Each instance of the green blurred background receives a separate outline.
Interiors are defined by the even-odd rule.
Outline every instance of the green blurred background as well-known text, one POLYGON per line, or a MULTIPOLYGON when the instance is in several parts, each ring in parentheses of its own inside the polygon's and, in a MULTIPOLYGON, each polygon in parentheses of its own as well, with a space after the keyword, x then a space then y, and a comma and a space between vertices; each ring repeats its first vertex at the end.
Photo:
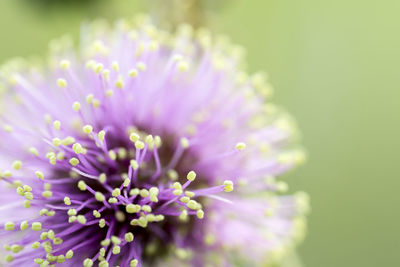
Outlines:
MULTIPOLYGON (((299 250, 305 267, 353 267, 400 266, 400 235, 399 224, 400 216, 398 207, 400 182, 398 166, 400 142, 399 78, 400 54, 400 0, 383 0, 379 1, 347 0, 326 1, 320 0, 217 0, 204 2, 208 9, 210 26, 217 32, 229 34, 235 42, 243 44, 247 48, 250 70, 266 69, 276 89, 275 102, 284 106, 296 117, 303 133, 305 146, 309 153, 309 163, 286 176, 293 188, 308 191, 312 198, 312 213, 309 218, 309 235, 299 250)), ((154 10, 163 3, 163 9, 169 5, 165 1, 91 0, 86 1, 28 0, 0 0, 0 62, 15 56, 44 55, 50 39, 69 33, 77 37, 81 21, 88 18, 129 16, 139 11, 154 10)))

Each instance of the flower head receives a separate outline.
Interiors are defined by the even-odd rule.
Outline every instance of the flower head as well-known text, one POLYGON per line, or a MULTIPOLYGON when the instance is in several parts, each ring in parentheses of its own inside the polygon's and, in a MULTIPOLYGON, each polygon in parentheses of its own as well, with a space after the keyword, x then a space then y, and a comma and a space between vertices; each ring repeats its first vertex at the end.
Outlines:
POLYGON ((304 213, 307 208, 307 196, 303 193, 285 195, 287 184, 274 178, 305 160, 303 153, 294 147, 292 142, 296 134, 291 118, 269 102, 272 89, 263 74, 246 75, 242 70, 242 49, 229 43, 226 38, 213 38, 207 30, 196 31, 184 24, 174 34, 157 29, 147 20, 139 19, 134 22, 120 21, 112 29, 100 22, 89 24, 83 30, 80 50, 76 51, 67 39, 52 42, 49 63, 41 68, 19 60, 3 65, 0 75, 2 92, 0 118, 0 192, 0 242, 6 251, 7 266, 30 266, 34 262, 41 266, 145 266, 187 264, 194 266, 221 266, 247 263, 254 265, 274 263, 300 239, 304 231, 304 213))

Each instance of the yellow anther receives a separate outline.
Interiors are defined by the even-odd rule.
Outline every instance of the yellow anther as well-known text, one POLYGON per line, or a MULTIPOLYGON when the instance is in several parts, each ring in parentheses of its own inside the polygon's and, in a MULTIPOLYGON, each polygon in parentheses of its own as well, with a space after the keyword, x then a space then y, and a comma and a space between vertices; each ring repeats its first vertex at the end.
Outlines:
POLYGON ((96 200, 100 202, 106 201, 105 200, 105 196, 100 192, 96 192, 95 195, 96 200))
POLYGON ((178 182, 174 182, 172 186, 173 188, 178 189, 182 189, 182 185, 178 182))
POLYGON ((204 217, 204 211, 202 209, 198 209, 200 210, 197 210, 196 214, 199 219, 203 219, 204 217))
POLYGON ((112 61, 112 69, 116 71, 117 73, 119 70, 119 66, 118 62, 114 61, 113 63, 112 61))
POLYGON ((229 192, 233 191, 234 186, 232 181, 228 180, 226 180, 226 182, 225 180, 223 184, 224 186, 224 190, 225 192, 229 192))
POLYGON ((13 182, 13 186, 16 188, 21 187, 23 186, 22 182, 18 180, 17 180, 13 182))
POLYGON ((150 197, 151 196, 158 196, 159 190, 157 187, 151 187, 149 190, 150 197))
POLYGON ((118 77, 118 78, 115 83, 115 86, 120 89, 124 87, 124 82, 122 78, 123 77, 118 77))
POLYGON ((130 263, 130 267, 137 267, 138 263, 138 260, 134 259, 135 260, 131 260, 130 263))
POLYGON ((111 204, 114 204, 118 202, 118 199, 114 197, 110 197, 112 198, 109 198, 108 202, 111 204))
POLYGON ((81 162, 76 158, 74 157, 70 159, 69 162, 72 166, 76 166, 81 162))
POLYGON ((31 187, 28 185, 24 185, 23 188, 23 190, 27 192, 31 192, 33 190, 32 187, 31 187))
POLYGON ((69 197, 65 197, 64 200, 65 205, 70 206, 71 205, 71 201, 69 197))
POLYGON ((149 196, 149 191, 146 189, 141 189, 140 192, 140 196, 144 198, 149 196))
POLYGON ((42 195, 43 197, 48 198, 52 197, 53 194, 52 191, 49 191, 47 190, 43 192, 42 195))
POLYGON ((57 153, 56 159, 60 161, 64 160, 65 158, 65 152, 63 151, 61 151, 57 153))
POLYGON ((71 259, 72 258, 74 254, 73 250, 68 250, 65 256, 67 260, 68 259, 71 259))
POLYGON ((187 207, 193 210, 197 210, 199 208, 199 204, 194 200, 190 200, 187 204, 187 207))
POLYGON ((128 204, 126 207, 126 212, 131 214, 133 213, 137 213, 141 210, 141 206, 136 204, 137 205, 133 204, 128 204))
POLYGON ((39 213, 41 216, 47 213, 48 211, 48 209, 44 209, 40 210, 40 213, 39 213))
POLYGON ((117 155, 114 150, 110 150, 109 152, 108 150, 108 155, 111 160, 116 160, 117 159, 117 155))
POLYGON ((94 128, 90 125, 84 125, 82 129, 84 133, 88 134, 92 133, 93 129, 94 128))
POLYGON ((154 139, 152 135, 147 135, 145 139, 145 142, 148 146, 149 144, 149 146, 154 144, 154 139))
POLYGON ((185 195, 189 197, 189 198, 193 198, 195 195, 195 193, 191 191, 185 191, 185 195))
POLYGON ((109 96, 109 98, 113 96, 114 92, 112 89, 108 89, 105 93, 108 98, 109 96))
POLYGON ((8 125, 4 125, 4 127, 3 127, 6 132, 11 133, 13 130, 12 126, 8 125))
POLYGON ((40 242, 37 242, 37 241, 33 243, 32 246, 33 249, 38 249, 40 246, 40 242))
POLYGON ((68 137, 67 137, 62 140, 62 144, 66 146, 73 144, 75 142, 75 138, 74 138, 70 136, 68 137))
POLYGON ((137 69, 141 71, 145 71, 147 68, 146 64, 142 62, 138 62, 136 65, 137 69))
POLYGON ((15 244, 11 246, 11 250, 13 253, 17 253, 21 251, 23 248, 24 247, 15 244))
POLYGON ((101 257, 105 257, 105 255, 106 251, 104 247, 100 249, 99 253, 101 257))
POLYGON ((132 132, 134 133, 131 133, 129 137, 130 139, 133 143, 137 142, 140 138, 140 136, 136 133, 132 132))
POLYGON ((31 228, 33 231, 41 231, 42 229, 42 224, 39 222, 33 222, 31 228))
POLYGON ((38 150, 36 148, 32 147, 30 147, 29 150, 29 152, 35 156, 38 156, 39 154, 38 150))
POLYGON ((102 241, 101 240, 100 244, 102 247, 106 247, 110 245, 111 241, 110 239, 106 239, 102 241))
POLYGON ((187 175, 187 180, 192 181, 194 181, 196 177, 196 173, 194 171, 190 171, 187 175))
MULTIPOLYGON (((40 264, 40 265, 44 264, 44 259, 39 258, 35 258, 34 261, 36 264, 40 264)), ((47 265, 42 265, 45 266, 47 265)))
MULTIPOLYGON (((45 183, 43 187, 44 187, 45 190, 50 190, 52 187, 53 186, 49 183, 45 183)), ((25 186, 24 187, 25 189, 25 186)))
POLYGON ((98 138, 102 143, 105 137, 105 132, 106 131, 102 130, 98 133, 98 138))
POLYGON ((56 212, 54 211, 49 211, 49 213, 48 211, 46 215, 50 217, 51 217, 55 216, 56 212))
POLYGON ((287 183, 283 181, 280 181, 276 183, 276 190, 280 193, 284 193, 288 191, 288 185, 287 183))
POLYGON ((33 199, 33 194, 30 192, 26 192, 25 191, 24 196, 27 200, 32 201, 33 199))
POLYGON ((151 212, 152 210, 151 206, 147 205, 144 205, 141 207, 144 212, 151 212))
POLYGON ((136 77, 138 75, 138 71, 135 69, 131 69, 128 74, 129 74, 130 77, 136 77))
POLYGON ((77 101, 75 101, 72 106, 72 107, 75 112, 78 112, 80 110, 81 106, 81 104, 77 101))
POLYGON ((109 263, 107 261, 103 260, 101 261, 100 261, 98 266, 101 267, 109 267, 109 263))
POLYGON ((3 128, 6 132, 11 133, 13 130, 12 126, 8 125, 4 125, 3 128))
POLYGON ((15 258, 11 255, 6 255, 5 257, 5 261, 8 262, 12 262, 14 259, 15 258))
POLYGON ((178 173, 173 169, 171 169, 167 171, 167 176, 172 180, 177 180, 179 176, 178 173))
POLYGON ((182 198, 181 196, 180 201, 184 203, 188 203, 190 200, 190 198, 186 196, 183 197, 182 198))
POLYGON ((179 196, 184 192, 180 189, 175 189, 173 192, 174 195, 179 196))
POLYGON ((238 150, 244 150, 246 148, 246 144, 242 142, 240 142, 236 144, 235 148, 238 150))
POLYGON ((115 255, 120 254, 121 249, 120 246, 114 246, 112 250, 112 253, 115 255))
POLYGON ((68 69, 70 65, 70 61, 68 60, 61 60, 60 63, 60 68, 64 70, 67 70, 68 69))
POLYGON ((162 140, 161 140, 160 136, 155 136, 154 139, 154 143, 157 148, 160 148, 162 144, 162 140))
POLYGON ((54 129, 59 130, 61 129, 61 122, 58 120, 57 120, 53 122, 53 125, 54 129))
POLYGON ((121 194, 121 190, 119 188, 115 188, 112 193, 113 196, 116 197, 120 196, 121 194))
POLYGON ((185 61, 180 61, 177 66, 179 71, 184 72, 188 70, 189 66, 187 62, 185 61))
POLYGON ((138 162, 135 160, 131 160, 130 162, 130 166, 135 170, 137 170, 139 167, 138 162))
POLYGON ((80 143, 76 143, 74 144, 73 144, 72 148, 75 153, 78 154, 82 153, 84 150, 81 144, 80 143))
POLYGON ((145 144, 141 141, 139 140, 135 142, 135 148, 140 150, 144 148, 145 146, 145 144))
POLYGON ((105 219, 101 219, 99 222, 99 226, 100 228, 104 228, 106 226, 106 222, 105 219))
POLYGON ((104 69, 102 72, 102 74, 104 78, 104 79, 108 81, 109 80, 110 70, 108 69, 104 69))
POLYGON ((165 219, 164 215, 160 214, 155 216, 155 221, 159 222, 164 220, 165 219))
POLYGON ((106 181, 107 177, 105 173, 101 173, 99 176, 99 179, 100 183, 104 184, 106 181))
POLYGON ((61 139, 57 138, 53 138, 52 142, 54 146, 58 147, 58 145, 59 147, 62 143, 61 139))
POLYGON ((180 143, 182 147, 183 148, 185 149, 189 147, 190 144, 188 139, 184 137, 180 139, 180 143))
POLYGON ((134 235, 133 234, 129 232, 130 233, 126 233, 124 237, 126 242, 128 242, 128 243, 133 241, 134 239, 134 235))
POLYGON ((124 222, 126 220, 126 216, 124 212, 120 211, 116 211, 115 214, 115 218, 116 218, 118 222, 124 222))
POLYGON ((55 234, 53 230, 49 230, 47 233, 47 237, 52 240, 55 238, 55 234))
POLYGON ((31 202, 29 200, 25 200, 24 203, 24 208, 30 208, 31 206, 31 202))
POLYGON ((22 162, 18 160, 14 161, 12 164, 12 168, 16 170, 19 170, 21 168, 22 164, 22 162))
POLYGON ((35 171, 35 173, 36 177, 40 179, 41 180, 45 179, 44 178, 44 176, 42 172, 40 171, 35 171))
POLYGON ((21 196, 24 196, 25 192, 25 191, 22 187, 18 187, 16 190, 17 194, 21 196))
POLYGON ((90 104, 93 102, 94 96, 93 94, 88 94, 86 97, 86 101, 89 105, 90 104))
POLYGON ((102 72, 103 68, 104 67, 102 63, 97 63, 94 67, 94 72, 98 74, 101 72, 102 72))
POLYGON ((49 232, 42 232, 40 235, 40 239, 43 240, 47 239, 48 233, 49 232))
POLYGON ((135 196, 140 194, 140 190, 138 188, 134 188, 130 190, 129 195, 131 196, 135 196))
POLYGON ((75 209, 69 209, 67 212, 68 215, 71 216, 76 216, 77 214, 77 210, 75 209))
POLYGON ((61 78, 60 77, 57 81, 57 85, 62 88, 68 87, 67 86, 67 81, 65 79, 61 78))
POLYGON ((22 223, 21 221, 20 228, 21 232, 22 231, 26 230, 29 226, 29 225, 27 221, 23 221, 22 223))
POLYGON ((65 256, 64 255, 61 255, 57 256, 56 262, 58 263, 62 263, 65 262, 65 256))
POLYGON ((96 108, 100 107, 100 103, 101 105, 100 100, 96 99, 93 99, 93 103, 92 104, 94 108, 96 108))
POLYGON ((93 261, 90 259, 88 258, 84 260, 83 265, 85 267, 92 267, 93 265, 93 261))
POLYGON ((93 216, 97 218, 100 218, 101 217, 101 213, 96 210, 93 211, 93 216))
POLYGON ((78 188, 82 191, 83 191, 87 190, 87 186, 85 182, 81 180, 81 181, 78 182, 78 188))
POLYGON ((138 225, 144 228, 146 228, 148 224, 148 222, 146 218, 147 217, 141 216, 138 220, 138 225))
POLYGON ((179 214, 179 219, 183 221, 186 221, 188 218, 188 213, 186 209, 184 211, 183 209, 180 215, 179 214))
POLYGON ((77 221, 81 224, 86 224, 87 220, 84 215, 78 215, 77 217, 77 221))

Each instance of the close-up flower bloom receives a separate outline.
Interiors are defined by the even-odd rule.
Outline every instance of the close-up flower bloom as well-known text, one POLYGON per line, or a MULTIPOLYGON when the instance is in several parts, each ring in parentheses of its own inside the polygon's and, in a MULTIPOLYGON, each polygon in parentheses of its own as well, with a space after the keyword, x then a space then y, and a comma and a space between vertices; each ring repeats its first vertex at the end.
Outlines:
POLYGON ((224 36, 214 36, 206 29, 194 29, 188 25, 180 25, 174 33, 157 28, 146 18, 139 17, 132 20, 121 20, 110 26, 101 20, 82 25, 80 45, 75 47, 67 37, 50 43, 50 54, 46 62, 39 64, 20 59, 13 60, 1 66, 0 79, 1 93, 0 102, 0 242, 5 266, 248 266, 267 266, 279 263, 304 235, 308 196, 302 192, 287 195, 288 185, 277 177, 303 162, 306 156, 298 146, 298 134, 292 118, 280 108, 271 103, 272 88, 264 73, 246 74, 243 48, 233 44, 224 36))

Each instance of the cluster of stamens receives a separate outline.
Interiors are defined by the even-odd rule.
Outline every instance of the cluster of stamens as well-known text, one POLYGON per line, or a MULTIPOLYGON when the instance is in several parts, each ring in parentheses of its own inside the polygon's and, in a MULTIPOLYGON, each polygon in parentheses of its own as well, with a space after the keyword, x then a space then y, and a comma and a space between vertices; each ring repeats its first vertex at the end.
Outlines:
MULTIPOLYGON (((173 165, 167 164, 167 168, 163 168, 159 154, 163 143, 161 137, 138 133, 134 127, 128 128, 130 148, 121 147, 110 149, 106 141, 112 142, 112 138, 108 139, 104 129, 95 134, 91 125, 84 125, 82 129, 82 144, 70 135, 64 138, 54 137, 50 143, 53 147, 45 156, 51 165, 60 167, 63 172, 72 177, 66 178, 45 175, 39 169, 33 173, 43 184, 43 190, 40 195, 32 190, 32 187, 13 179, 13 174, 8 171, 2 173, 3 180, 15 185, 17 194, 25 198, 24 204, 25 208, 30 208, 32 204, 44 201, 46 208, 40 209, 38 222, 26 221, 18 222, 23 233, 30 227, 32 231, 39 232, 37 241, 32 243, 31 247, 36 250, 42 248, 45 252, 45 257, 35 258, 35 263, 45 266, 63 262, 71 258, 76 250, 83 244, 76 244, 63 248, 64 239, 68 240, 68 234, 72 231, 97 231, 96 229, 105 229, 103 239, 97 240, 100 249, 97 254, 85 259, 83 263, 84 267, 91 267, 95 261, 99 261, 99 266, 108 266, 111 257, 117 257, 123 248, 134 242, 135 232, 141 235, 139 228, 146 228, 150 224, 159 223, 172 217, 176 217, 175 223, 188 223, 190 215, 202 220, 205 215, 203 206, 197 199, 225 191, 229 192, 233 190, 233 183, 227 179, 222 185, 202 188, 195 185, 193 190, 189 190, 197 175, 195 171, 189 171, 183 183, 173 165), (65 187, 65 191, 54 194, 52 190, 53 185, 65 187), (93 142, 95 146, 84 147, 83 142, 93 142), (110 166, 114 166, 118 171, 110 175, 110 166), (145 177, 140 173, 153 172, 145 177), (50 225, 54 220, 56 227, 50 225), (124 231, 117 229, 118 224, 124 231), (92 161, 94 153, 96 161, 92 161), (53 220, 45 219, 52 216, 53 220)), ((189 146, 189 139, 181 138, 172 158, 179 158, 189 146)), ((17 254, 24 249, 23 245, 13 244, 5 248, 17 254)), ((16 231, 16 222, 6 222, 3 227, 8 231, 16 231)), ((57 120, 53 122, 54 131, 61 132, 61 122, 57 120)), ((20 170, 23 162, 16 160, 11 166, 16 170, 20 170)), ((132 257, 129 266, 136 266, 139 260, 132 257)), ((241 151, 245 147, 244 143, 238 143, 236 149, 241 151)), ((37 149, 33 148, 28 149, 38 157, 37 149)), ((10 254, 5 259, 10 262, 15 258, 10 254)), ((86 243, 95 242, 90 239, 86 243)))

